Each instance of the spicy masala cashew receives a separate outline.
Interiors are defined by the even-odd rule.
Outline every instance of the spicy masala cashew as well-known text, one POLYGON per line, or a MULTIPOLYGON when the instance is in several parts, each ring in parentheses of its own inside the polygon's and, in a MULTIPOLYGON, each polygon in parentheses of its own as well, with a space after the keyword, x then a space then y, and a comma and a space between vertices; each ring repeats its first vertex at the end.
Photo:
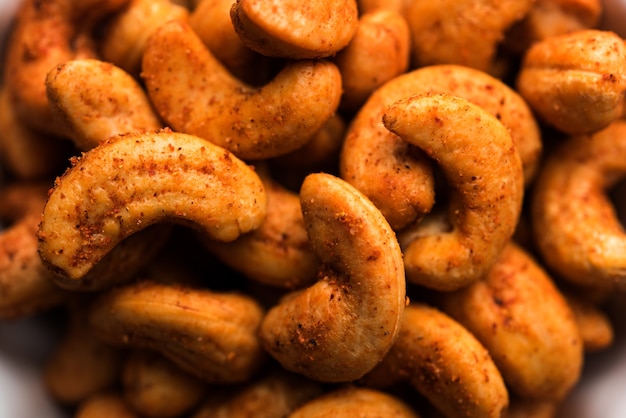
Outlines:
POLYGON ((521 160, 506 128, 490 113, 464 99, 446 94, 434 93, 414 96, 398 101, 388 109, 383 118, 384 125, 404 140, 420 148, 439 164, 451 190, 448 207, 450 230, 432 234, 419 234, 404 247, 404 262, 407 280, 417 284, 441 290, 455 290, 481 278, 496 261, 500 253, 514 233, 520 214, 524 187, 521 160))
POLYGON ((391 228, 378 209, 364 196, 346 182, 330 174, 314 173, 305 178, 300 191, 302 212, 312 248, 322 263, 318 281, 309 288, 289 294, 268 311, 261 325, 260 334, 265 349, 285 368, 316 380, 332 382, 350 381, 362 376, 376 365, 390 349, 398 335, 400 322, 405 305, 405 282, 400 247, 391 228))
POLYGON ((196 228, 213 239, 231 241, 241 234, 258 228, 266 214, 266 193, 260 178, 250 167, 226 150, 198 137, 169 131, 151 132, 112 137, 75 160, 72 167, 57 180, 45 206, 39 231, 39 251, 43 262, 59 275, 59 281, 71 286, 71 282, 79 282, 106 255, 111 252, 124 240, 152 225, 167 222, 180 222, 196 228))
POLYGON ((172 129, 204 138, 231 151, 238 157, 245 160, 258 160, 285 154, 301 147, 317 132, 334 113, 338 107, 341 94, 341 76, 336 66, 329 61, 317 60, 298 60, 284 67, 276 77, 263 87, 252 87, 233 77, 206 47, 188 24, 183 21, 172 20, 161 26, 149 39, 143 57, 142 74, 150 99, 159 114, 172 129))

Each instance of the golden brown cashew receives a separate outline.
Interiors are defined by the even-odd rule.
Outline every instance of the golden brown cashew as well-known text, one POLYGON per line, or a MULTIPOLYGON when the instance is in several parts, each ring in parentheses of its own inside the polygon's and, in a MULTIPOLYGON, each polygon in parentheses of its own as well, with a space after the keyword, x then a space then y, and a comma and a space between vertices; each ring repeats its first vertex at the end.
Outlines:
POLYGON ((405 304, 405 284, 401 253, 395 235, 378 209, 364 196, 346 182, 328 173, 311 174, 304 180, 300 193, 302 211, 311 246, 322 262, 318 282, 304 290, 291 293, 269 311, 263 321, 259 332, 265 349, 288 370, 302 374, 316 380, 333 382, 350 381, 360 377, 370 370, 384 357, 395 341, 405 304))
POLYGON ((342 75, 344 92, 341 99, 340 108, 345 111, 354 112, 364 103, 369 95, 382 84, 404 72, 409 68, 410 38, 408 25, 405 18, 400 12, 384 9, 378 9, 360 16, 357 29, 349 44, 338 53, 334 59, 342 75))
POLYGON ((5 86, 0 86, 0 166, 17 178, 29 181, 36 179, 53 178, 57 173, 62 171, 65 166, 73 148, 70 141, 61 141, 35 131, 27 124, 16 116, 8 90, 5 86))
POLYGON ((456 65, 438 65, 426 67, 403 74, 387 82, 373 93, 353 120, 346 136, 340 158, 340 172, 342 177, 371 199, 382 212, 395 230, 401 230, 430 211, 434 202, 434 183, 428 161, 422 152, 387 130, 382 123, 382 117, 388 106, 399 100, 415 94, 431 92, 441 92, 464 98, 486 110, 500 120, 507 128, 522 160, 525 182, 529 184, 538 169, 542 146, 539 128, 529 108, 519 94, 497 79, 481 71, 456 65))
POLYGON ((124 399, 121 393, 114 391, 107 391, 95 394, 82 402, 77 408, 74 418, 109 418, 113 417, 120 418, 142 418, 132 410, 130 406, 124 399))
POLYGON ((78 149, 87 151, 110 137, 126 133, 154 131, 164 127, 156 114, 143 88, 132 76, 120 68, 103 61, 92 59, 76 59, 57 66, 48 73, 45 80, 48 97, 53 111, 78 149))
POLYGON ((157 133, 141 133, 114 137, 76 159, 73 165, 56 183, 45 206, 39 232, 39 247, 41 258, 71 286, 79 282, 100 260, 126 238, 154 224, 170 221, 191 225, 217 240, 230 241, 260 225, 266 214, 266 194, 260 178, 251 168, 226 150, 200 138, 185 134, 162 131, 157 133))
POLYGON ((231 20, 230 13, 234 0, 198 0, 198 5, 193 10, 189 18, 189 23, 194 31, 220 63, 234 76, 246 82, 256 85, 264 84, 271 79, 274 66, 274 60, 255 51, 246 46, 240 38, 235 29, 231 20))
POLYGON ((520 214, 524 187, 521 161, 507 129, 490 113, 464 99, 446 94, 425 94, 398 101, 388 109, 383 118, 384 125, 404 140, 422 149, 439 164, 451 190, 448 213, 452 230, 445 232, 418 236, 404 248, 404 261, 407 280, 417 284, 441 290, 453 290, 458 289, 482 277, 496 261, 500 253, 513 234, 520 214))
POLYGON ((304 145, 324 124, 334 113, 338 106, 341 93, 341 76, 335 65, 330 62, 301 60, 288 65, 268 84, 261 88, 249 87, 229 74, 213 56, 189 26, 183 21, 170 21, 159 28, 150 39, 144 53, 142 74, 150 97, 158 113, 174 129, 204 138, 231 151, 244 160, 269 158, 288 153, 304 145))
POLYGON ((54 135, 62 135, 63 131, 56 124, 49 108, 44 81, 48 71, 56 65, 77 58, 93 57, 97 55, 92 33, 95 25, 105 17, 120 9, 129 0, 24 0, 21 5, 15 20, 15 26, 10 36, 7 48, 4 78, 14 104, 17 117, 37 130, 54 135))
POLYGON ((287 372, 282 369, 271 370, 267 375, 250 383, 242 388, 228 390, 224 393, 217 391, 210 395, 191 418, 283 418, 303 404, 319 396, 324 392, 320 384, 304 377, 287 372))
POLYGON ((0 219, 5 222, 4 229, 0 230, 0 319, 13 319, 27 317, 60 305, 68 299, 69 295, 54 284, 52 275, 42 263, 37 251, 37 230, 40 220, 40 214, 47 198, 48 183, 5 183, 0 189, 0 219))
POLYGON ((129 354, 124 363, 122 373, 122 391, 124 398, 134 411, 140 413, 142 417, 151 418, 171 418, 180 417, 192 411, 199 403, 209 388, 208 384, 202 381, 195 376, 183 370, 177 365, 155 351, 136 349, 129 354))
POLYGON ((447 418, 467 417, 483 417, 500 418, 508 405, 508 393, 501 375, 485 347, 463 326, 443 312, 422 303, 413 303, 405 309, 399 337, 387 356, 368 374, 363 378, 364 384, 385 387, 388 380, 408 380, 413 387, 431 402, 447 418))
POLYGON ((504 38, 505 31, 515 22, 522 18, 530 9, 535 0, 507 0, 495 2, 491 0, 447 0, 438 2, 420 1, 409 1, 404 7, 404 13, 411 29, 413 65, 419 67, 437 64, 458 64, 485 71, 490 68, 499 44, 504 38))
POLYGON ((358 13, 356 0, 327 1, 319 0, 312 0, 305 2, 298 0, 236 0, 231 9, 231 20, 238 35, 248 47, 265 55, 295 59, 314 59, 332 56, 345 47, 350 41, 357 29, 358 23, 358 13))
POLYGON ((90 326, 86 315, 90 300, 88 300, 81 295, 78 299, 73 299, 66 308, 67 319, 64 334, 44 366, 43 375, 44 384, 49 394, 57 401, 66 405, 76 405, 101 391, 112 389, 117 385, 126 353, 118 347, 114 347, 97 338, 90 326))
POLYGON ((551 153, 544 164, 532 198, 532 219, 535 242, 544 262, 564 279, 590 287, 620 289, 626 289, 626 235, 607 192, 621 178, 626 177, 626 121, 616 121, 605 129, 592 135, 582 135, 570 138, 551 153))
POLYGON ((376 418, 380 417, 393 418, 420 418, 405 402, 390 394, 372 389, 347 386, 332 391, 308 402, 287 417, 292 418, 351 418, 355 417, 364 418, 376 418))
POLYGON ((615 33, 597 30, 582 30, 567 34, 551 37, 535 44, 526 52, 516 82, 517 89, 541 119, 548 124, 565 133, 574 135, 592 133, 604 128, 623 114, 626 85, 626 46, 623 40, 615 33))
POLYGON ((189 11, 185 8, 170 0, 129 0, 127 5, 106 22, 104 29, 104 35, 99 45, 103 60, 109 61, 127 72, 134 77, 139 77, 141 70, 141 63, 143 54, 148 38, 160 25, 171 19, 189 19, 189 11))
POLYGON ((566 292, 562 292, 568 303, 574 315, 584 346, 585 353, 595 352, 603 350, 609 347, 613 344, 615 336, 614 328, 612 320, 600 305, 584 298, 570 291, 566 292))
POLYGON ((226 243, 210 240, 204 240, 205 247, 222 261, 251 279, 269 285, 282 288, 295 289, 311 285, 317 278, 319 260, 311 248, 303 219, 299 196, 278 184, 269 174, 258 170, 265 187, 268 202, 267 215, 259 228, 238 238, 234 241, 226 243))
POLYGON ((504 249, 497 263, 484 278, 459 291, 442 294, 442 304, 444 311, 461 323, 487 348, 510 390, 524 399, 559 401, 563 399, 578 381, 583 361, 583 345, 573 313, 563 296, 543 269, 530 255, 511 242, 504 249))
POLYGON ((256 333, 263 316, 263 310, 255 300, 247 296, 234 293, 220 293, 178 285, 168 285, 143 280, 107 291, 97 298, 88 313, 91 326, 98 337, 115 346, 152 349, 159 352, 186 371, 206 381, 224 383, 242 382, 247 380, 264 364, 265 354, 256 333))

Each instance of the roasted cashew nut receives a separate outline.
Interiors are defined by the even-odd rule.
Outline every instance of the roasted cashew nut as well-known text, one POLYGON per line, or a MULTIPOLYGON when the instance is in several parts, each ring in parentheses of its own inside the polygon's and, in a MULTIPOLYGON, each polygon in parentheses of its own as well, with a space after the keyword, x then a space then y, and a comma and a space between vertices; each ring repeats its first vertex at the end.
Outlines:
POLYGON ((110 137, 126 133, 154 131, 164 126, 154 111, 148 97, 139 83, 127 72, 109 63, 93 59, 76 59, 57 66, 48 73, 45 81, 47 94, 53 111, 78 149, 87 151, 110 137))
POLYGON ((295 59, 316 59, 332 56, 342 49, 349 43, 357 29, 358 23, 358 13, 356 0, 327 1, 319 0, 304 2, 297 0, 236 0, 231 9, 231 20, 238 35, 248 47, 265 55, 295 59))
POLYGON ((486 348, 463 326, 455 320, 437 309, 421 303, 413 303, 405 308, 400 334, 392 349, 379 365, 363 378, 365 385, 386 386, 385 380, 408 380, 410 384, 446 417, 482 417, 499 418, 506 409, 509 402, 508 392, 501 375, 486 348))
POLYGON ((441 302, 444 311, 466 327, 488 350, 509 389, 524 399, 555 401, 562 401, 578 381, 583 363, 583 343, 572 311, 561 293, 552 280, 543 269, 528 253, 513 243, 508 243, 496 264, 484 278, 458 291, 443 294, 441 302))
POLYGON ((127 418, 142 418, 133 411, 130 405, 126 402, 121 393, 113 390, 97 393, 85 400, 78 406, 74 418, 102 418, 106 417, 127 418))
POLYGON ((464 99, 446 94, 433 93, 413 96, 397 102, 388 109, 383 118, 384 125, 404 140, 420 148, 438 163, 450 187, 449 218, 452 230, 439 233, 418 236, 404 247, 404 260, 407 280, 424 286, 441 290, 455 290, 481 278, 496 261, 500 253, 513 234, 520 215, 524 188, 522 168, 519 155, 506 128, 490 113, 464 99))
POLYGON ((311 246, 323 264, 319 274, 320 280, 309 288, 289 294, 268 312, 261 325, 260 334, 264 347, 285 369, 305 375, 315 380, 333 382, 351 381, 362 376, 376 365, 390 349, 398 334, 401 317, 405 307, 405 281, 400 248, 393 232, 379 210, 364 196, 346 182, 330 174, 311 174, 304 180, 300 192, 301 206, 311 246))
POLYGON ((168 221, 181 222, 196 228, 217 240, 230 241, 260 225, 266 214, 266 195, 262 182, 252 169, 225 149, 194 136, 168 131, 155 133, 140 133, 114 137, 76 159, 70 169, 57 180, 44 209, 39 230, 39 251, 44 262, 60 276, 60 280, 72 286, 71 282, 80 282, 92 268, 126 238, 152 225, 168 221))
POLYGON ((517 89, 543 121, 566 134, 576 135, 596 132, 606 127, 613 121, 621 117, 623 113, 626 87, 626 44, 618 35, 612 32, 596 30, 583 30, 558 36, 554 36, 534 44, 526 53, 516 80, 517 89))
POLYGON ((380 87, 372 94, 352 121, 346 136, 340 158, 340 172, 342 177, 371 199, 381 210, 393 228, 398 231, 421 219, 426 213, 430 212, 434 203, 434 182, 429 162, 422 152, 387 130, 382 123, 382 117, 388 106, 399 100, 415 94, 434 92, 446 93, 466 99, 486 110, 500 120, 507 128, 522 160, 525 180, 527 184, 533 179, 538 168, 542 149, 540 131, 530 109, 521 96, 501 81, 482 71, 456 65, 437 65, 420 68, 396 77, 380 87))
POLYGON ((216 383, 234 383, 247 381, 264 363, 265 355, 257 335, 258 328, 263 316, 263 310, 255 300, 247 296, 233 293, 218 293, 207 290, 177 285, 168 285, 143 280, 101 293, 88 312, 91 326, 98 337, 114 346, 152 349, 158 351, 186 371, 203 380, 216 383))
POLYGON ((42 262, 37 251, 37 230, 40 220, 40 215, 47 197, 48 183, 21 183, 4 184, 0 190, 0 219, 8 223, 0 232, 0 318, 9 319, 28 317, 63 304, 70 296, 54 284, 53 276, 42 262))
POLYGON ((419 418, 409 405, 396 396, 377 390, 352 386, 346 386, 332 391, 308 402, 289 415, 288 418, 324 418, 328 417, 339 418, 376 418, 380 417, 391 418, 419 418))
POLYGON ((159 115, 175 130, 204 138, 233 152, 236 156, 245 160, 258 160, 285 154, 301 147, 317 132, 334 113, 338 107, 341 94, 341 76, 336 66, 328 61, 299 60, 286 67, 268 84, 260 88, 248 86, 233 77, 213 56, 186 22, 173 20, 163 25, 150 37, 143 56, 142 75, 149 95, 159 115))
POLYGON ((217 418, 256 417, 273 418, 286 417, 296 409, 305 403, 323 394, 323 385, 299 375, 290 373, 282 369, 272 370, 266 375, 240 388, 227 389, 226 393, 216 392, 210 395, 190 418, 217 418))
POLYGON ((613 123, 606 128, 592 135, 581 135, 569 138, 549 155, 544 164, 534 190, 531 216, 534 239, 543 261, 564 279, 589 287, 611 289, 626 289, 626 234, 607 193, 609 189, 626 176, 626 122, 620 120, 613 123))
POLYGON ((6 56, 5 82, 15 106, 16 115, 25 123, 42 132, 62 137, 63 131, 56 123, 49 107, 44 81, 49 70, 56 65, 72 59, 93 57, 97 55, 95 43, 93 36, 94 25, 112 13, 120 9, 129 0, 24 0, 18 11, 13 31, 10 35, 6 56))

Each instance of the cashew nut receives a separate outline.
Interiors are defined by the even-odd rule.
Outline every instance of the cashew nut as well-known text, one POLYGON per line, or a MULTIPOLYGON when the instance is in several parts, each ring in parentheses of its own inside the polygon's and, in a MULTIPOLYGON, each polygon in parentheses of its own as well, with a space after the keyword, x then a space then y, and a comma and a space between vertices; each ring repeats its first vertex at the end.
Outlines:
POLYGON ((154 131, 163 127, 162 123, 154 111, 145 91, 131 75, 110 63, 92 59, 82 59, 60 64, 48 73, 45 80, 48 97, 54 113, 60 119, 66 133, 80 150, 89 150, 110 137, 125 133, 154 131))
POLYGON ((626 236, 607 192, 619 179, 626 177, 626 121, 616 121, 606 128, 592 135, 581 135, 569 138, 546 158, 532 196, 532 210, 531 217, 535 241, 543 261, 564 279, 589 287, 620 289, 626 289, 626 236))
POLYGON ((107 254, 126 238, 151 225, 168 221, 181 222, 195 227, 217 240, 230 241, 260 225, 266 214, 266 195, 262 182, 252 169, 225 149, 194 136, 166 131, 155 133, 140 133, 114 137, 76 159, 73 165, 56 183, 45 206, 39 231, 39 251, 44 262, 60 275, 62 280, 72 286, 71 282, 78 282, 107 254))
POLYGON ((450 186, 449 214, 451 230, 430 235, 418 236, 404 248, 404 261, 407 280, 417 284, 441 290, 455 290, 481 278, 494 264, 503 248, 513 235, 520 214, 524 187, 522 168, 519 155, 506 128, 490 113, 464 99, 446 94, 434 93, 414 96, 398 101, 388 109, 383 118, 384 125, 404 140, 420 148, 438 163, 450 186))
POLYGON ((238 35, 248 47, 265 55, 297 59, 314 59, 332 56, 345 47, 353 37, 358 25, 358 12, 356 0, 327 1, 315 0, 304 2, 297 0, 236 0, 231 9, 231 20, 238 35))
POLYGON ((606 127, 613 121, 621 117, 624 111, 624 96, 626 88, 626 44, 618 35, 612 32, 596 30, 582 30, 558 36, 554 36, 534 44, 526 53, 516 80, 516 85, 519 92, 543 121, 566 134, 576 135, 596 132, 606 127))
POLYGON ((79 405, 74 416, 76 418, 108 418, 112 417, 121 418, 142 418, 135 413, 124 399, 121 393, 112 390, 95 394, 84 401, 79 405))
POLYGON ((47 183, 27 183, 20 182, 5 184, 0 189, 0 219, 10 222, 0 233, 0 318, 9 319, 28 317, 64 303, 70 296, 54 284, 51 273, 42 263, 37 251, 37 230, 40 219, 40 214, 46 200, 48 187, 47 183))
POLYGON ((442 304, 444 311, 461 323, 487 348, 510 390, 524 399, 555 401, 563 400, 579 379, 583 361, 583 345, 573 313, 563 296, 541 266, 527 253, 515 244, 511 243, 506 246, 496 264, 484 278, 459 291, 442 294, 442 304))
POLYGON ((397 338, 400 322, 405 304, 405 281, 400 248, 393 232, 379 210, 364 196, 346 182, 330 174, 311 174, 304 180, 300 192, 302 211, 311 246, 321 261, 320 280, 310 287, 290 294, 268 312, 261 325, 260 336, 265 349, 286 369, 305 375, 315 380, 333 382, 350 381, 360 377, 373 368, 386 354, 397 338))
POLYGON ((394 418, 418 418, 418 416, 406 403, 396 396, 377 390, 352 386, 346 386, 332 391, 308 402, 289 415, 288 418, 323 418, 327 417, 340 418, 375 418, 379 417, 394 418))
POLYGON ((535 175, 539 164, 542 146, 539 128, 529 108, 518 94, 501 81, 481 71, 456 65, 439 65, 421 68, 399 76, 387 82, 373 93, 352 121, 346 136, 340 158, 340 175, 369 198, 379 207, 393 228, 400 231, 430 212, 434 203, 434 184, 429 161, 422 152, 387 130, 382 123, 382 117, 388 106, 399 100, 418 93, 437 92, 446 93, 466 99, 486 110, 499 119, 507 128, 522 160, 525 182, 529 183, 535 175))
POLYGON ((143 280, 106 291, 95 300, 88 313, 91 326, 98 337, 115 346, 152 349, 159 352, 186 371, 205 381, 220 383, 233 383, 247 381, 264 364, 265 354, 256 333, 263 316, 263 310, 253 298, 233 293, 220 293, 178 285, 168 285, 143 280))
POLYGON ((287 66, 268 84, 260 88, 247 86, 229 74, 204 45, 186 22, 174 20, 164 24, 150 37, 143 58, 142 75, 150 98, 161 117, 175 130, 204 138, 231 151, 241 159, 263 159, 285 154, 301 147, 315 134, 334 113, 338 106, 341 94, 341 76, 336 66, 328 61, 299 60, 287 66))
POLYGON ((135 349, 129 354, 124 363, 122 371, 122 390, 124 398, 133 410, 148 418, 174 418, 183 416, 193 410, 200 402, 209 389, 208 384, 182 369, 159 353, 149 350, 135 349))

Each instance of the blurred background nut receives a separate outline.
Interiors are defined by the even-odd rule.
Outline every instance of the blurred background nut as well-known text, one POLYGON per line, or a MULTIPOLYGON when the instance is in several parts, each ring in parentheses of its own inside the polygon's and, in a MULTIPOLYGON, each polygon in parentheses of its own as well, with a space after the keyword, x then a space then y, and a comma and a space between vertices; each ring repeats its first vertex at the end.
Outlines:
POLYGON ((103 292, 94 302, 87 314, 94 333, 105 342, 121 347, 150 349, 157 351, 186 371, 204 381, 216 383, 238 383, 247 381, 264 365, 265 355, 257 335, 258 328, 263 316, 263 310, 254 298, 236 293, 222 293, 181 285, 169 285, 143 280, 103 292))
POLYGON ((98 46, 102 59, 119 67, 134 77, 139 77, 143 52, 149 37, 159 26, 169 20, 176 19, 181 19, 185 20, 189 18, 189 13, 188 9, 170 0, 128 0, 126 5, 111 16, 104 24, 104 36, 98 40, 98 46))
POLYGON ((474 417, 501 417, 509 403, 508 392, 501 375, 485 347, 464 327, 446 314, 433 307, 420 303, 411 303, 404 311, 399 338, 386 357, 369 373, 360 380, 363 384, 388 390, 395 381, 408 381, 417 391, 428 399, 447 418, 474 417))
POLYGON ((536 43, 525 53, 516 81, 517 89, 542 121, 564 133, 574 135, 593 133, 606 127, 613 121, 621 117, 624 110, 624 93, 626 89, 626 46, 623 39, 613 32, 589 29, 551 37, 536 43))
POLYGON ((60 124, 64 125, 66 134, 79 150, 85 151, 114 136, 128 133, 154 131, 164 126, 154 111, 148 97, 143 88, 132 76, 122 69, 104 61, 92 59, 77 59, 55 66, 47 75, 45 81, 46 89, 52 110, 60 124))
POLYGON ((154 224, 177 222, 192 226, 213 239, 231 241, 241 234, 259 227, 266 215, 266 193, 259 177, 250 167, 226 150, 198 137, 167 131, 133 134, 114 137, 83 154, 63 176, 57 180, 44 209, 38 235, 40 254, 45 264, 58 273, 60 282, 79 282, 101 260, 124 240, 154 224))
POLYGON ((543 262, 565 280, 591 288, 626 289, 626 236, 608 192, 614 186, 626 176, 626 122, 619 120, 593 135, 579 135, 570 137, 553 149, 543 166, 532 196, 532 209, 531 216, 534 240, 543 262))
POLYGON ((134 349, 126 358, 122 368, 122 391, 124 398, 131 408, 143 417, 152 418, 172 418, 184 416, 195 408, 209 389, 209 385, 190 373, 185 371, 159 353, 150 350, 134 349))
POLYGON ((150 38, 143 57, 142 75, 150 98, 158 113, 172 129, 201 137, 231 151, 238 157, 245 160, 259 160, 286 154, 299 148, 309 141, 337 110, 341 94, 341 76, 336 66, 331 62, 322 60, 298 60, 287 65, 267 84, 262 87, 252 87, 233 77, 212 54, 186 22, 178 20, 169 22, 161 26, 150 38))
POLYGON ((263 347, 286 369, 319 381, 332 382, 346 382, 359 378, 374 367, 390 349, 398 335, 400 322, 405 305, 405 284, 401 250, 393 232, 379 210, 364 196, 340 178, 324 173, 313 173, 305 179, 300 192, 301 207, 311 247, 322 263, 316 283, 306 289, 288 294, 265 315, 260 330, 263 347))
POLYGON ((326 417, 347 418, 357 417, 366 418, 386 417, 391 418, 419 418, 418 414, 412 410, 410 406, 396 396, 374 389, 346 386, 333 390, 306 403, 288 416, 290 418, 322 418, 326 417))
POLYGON ((412 38, 412 67, 420 67, 436 64, 458 64, 485 71, 490 70, 499 44, 503 41, 506 30, 529 12, 535 0, 503 0, 499 1, 485 0, 447 0, 443 1, 409 0, 404 3, 404 13, 409 24, 412 38))
POLYGON ((12 183, 4 183, 0 189, 0 218, 5 224, 0 233, 0 319, 16 319, 30 317, 61 305, 69 298, 69 294, 55 285, 51 273, 42 262, 37 251, 37 230, 40 220, 40 214, 45 203, 49 186, 46 182, 16 182, 12 183))
POLYGON ((352 113, 358 110, 372 92, 378 87, 387 81, 405 72, 409 67, 410 38, 408 25, 403 15, 398 12, 384 9, 378 9, 369 13, 363 14, 359 17, 357 29, 349 44, 336 55, 333 60, 341 72, 343 83, 343 93, 340 105, 341 110, 352 113))
POLYGON ((495 117, 480 107, 462 98, 442 93, 434 93, 411 96, 398 101, 388 108, 383 117, 384 126, 404 140, 421 149, 440 166, 450 189, 448 208, 450 230, 429 234, 418 234, 403 247, 404 263, 407 281, 434 289, 447 291, 459 289, 481 278, 496 262, 501 252, 514 233, 521 212, 524 190, 522 166, 519 155, 505 126, 495 117))
POLYGON ((305 2, 297 0, 236 0, 231 7, 231 21, 238 35, 248 47, 265 55, 295 59, 314 59, 330 57, 345 47, 350 41, 357 29, 358 23, 358 12, 356 0, 330 1, 326 0, 312 0, 305 2))
POLYGON ((48 71, 56 65, 77 58, 97 57, 97 53, 94 38, 95 25, 126 4, 129 0, 91 0, 87 1, 67 0, 24 0, 21 4, 6 48, 4 80, 14 107, 16 117, 40 132, 62 136, 64 131, 57 124, 49 108, 44 81, 48 71))
POLYGON ((459 291, 443 293, 441 297, 443 310, 466 327, 488 350, 510 391, 523 399, 551 401, 562 401, 569 393, 579 380, 583 364, 584 347, 574 315, 566 300, 542 267, 527 253, 511 242, 504 249, 497 262, 484 278, 459 291))
POLYGON ((74 418, 109 418, 113 417, 120 418, 142 418, 133 411, 124 399, 121 393, 112 390, 96 393, 85 400, 78 406, 74 418))
POLYGON ((193 415, 192 418, 283 418, 305 403, 321 395, 324 390, 322 385, 305 377, 288 372, 283 369, 277 368, 241 387, 216 389, 211 393, 193 415))

